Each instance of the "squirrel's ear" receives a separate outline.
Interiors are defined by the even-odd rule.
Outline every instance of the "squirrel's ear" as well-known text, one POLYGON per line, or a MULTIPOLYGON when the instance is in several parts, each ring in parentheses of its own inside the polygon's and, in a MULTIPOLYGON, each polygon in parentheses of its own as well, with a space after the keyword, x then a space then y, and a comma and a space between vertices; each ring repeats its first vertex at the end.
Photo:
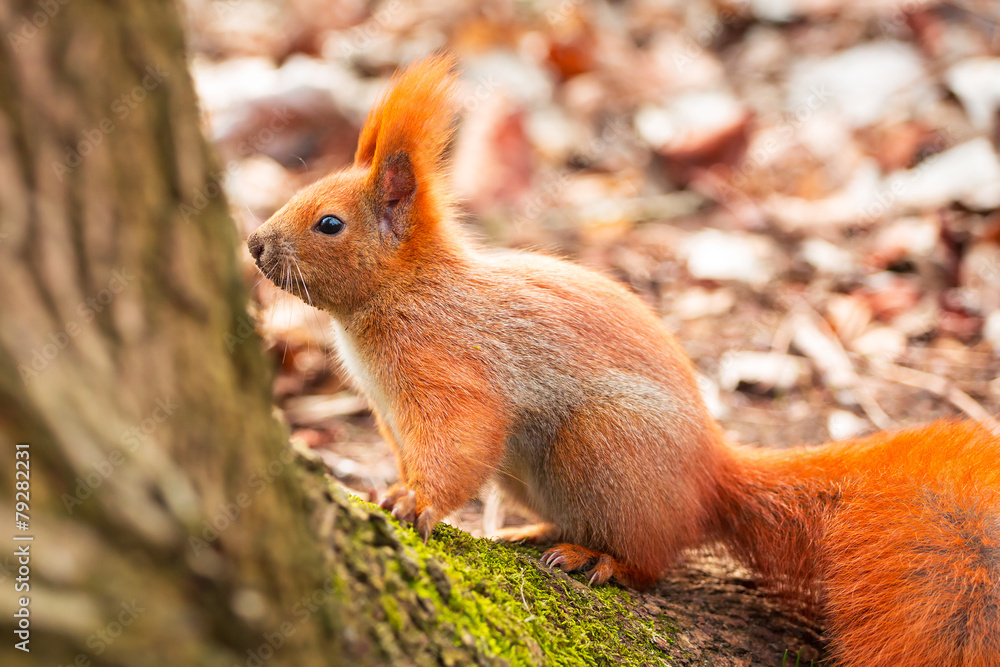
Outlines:
POLYGON ((400 240, 405 233, 410 207, 416 187, 416 181, 411 162, 406 152, 397 152, 386 159, 380 167, 377 181, 379 193, 378 214, 380 229, 386 234, 400 240))

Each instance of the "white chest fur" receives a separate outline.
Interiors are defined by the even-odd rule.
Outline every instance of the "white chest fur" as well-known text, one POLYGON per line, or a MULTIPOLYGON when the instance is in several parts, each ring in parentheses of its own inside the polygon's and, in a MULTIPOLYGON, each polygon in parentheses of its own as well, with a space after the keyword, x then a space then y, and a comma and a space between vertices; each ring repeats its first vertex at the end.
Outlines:
POLYGON ((351 334, 337 321, 333 319, 333 324, 338 353, 343 367, 373 405, 378 414, 392 432, 398 447, 403 444, 395 422, 394 416, 380 381, 375 375, 359 350, 356 342, 351 334))
POLYGON ((373 379, 357 349, 353 339, 339 322, 333 319, 333 325, 336 341, 337 349, 342 366, 366 394, 370 394, 373 379))

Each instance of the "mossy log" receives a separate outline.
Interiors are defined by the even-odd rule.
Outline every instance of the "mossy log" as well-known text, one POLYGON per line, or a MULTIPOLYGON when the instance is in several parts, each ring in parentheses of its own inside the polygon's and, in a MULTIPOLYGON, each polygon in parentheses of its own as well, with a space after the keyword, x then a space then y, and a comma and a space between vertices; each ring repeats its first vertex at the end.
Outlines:
POLYGON ((332 586, 342 598, 346 622, 345 648, 358 660, 374 664, 425 665, 807 665, 821 654, 820 631, 809 618, 796 614, 758 590, 752 579, 726 559, 706 554, 695 554, 689 563, 668 574, 654 590, 641 593, 610 585, 590 588, 582 575, 570 575, 542 566, 537 548, 476 538, 449 525, 439 525, 425 544, 409 525, 400 525, 376 506, 351 496, 323 474, 323 463, 305 453, 307 486, 312 490, 314 521, 321 542, 330 548, 332 586))

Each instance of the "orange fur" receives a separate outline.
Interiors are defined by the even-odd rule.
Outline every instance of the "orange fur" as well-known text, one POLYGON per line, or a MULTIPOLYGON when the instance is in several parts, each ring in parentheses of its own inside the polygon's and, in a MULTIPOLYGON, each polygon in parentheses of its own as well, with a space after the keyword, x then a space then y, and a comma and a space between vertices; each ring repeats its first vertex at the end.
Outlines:
POLYGON ((851 665, 1000 665, 1000 440, 995 433, 975 423, 943 421, 891 433, 878 433, 863 439, 782 451, 737 450, 721 487, 720 536, 736 555, 762 573, 772 585, 814 597, 826 615, 834 658, 851 665))
POLYGON ((624 287, 574 264, 530 253, 490 251, 466 240, 454 219, 442 158, 452 127, 452 60, 438 56, 407 68, 371 113, 361 134, 355 164, 302 190, 247 241, 264 274, 335 317, 342 360, 373 403, 380 430, 396 454, 402 479, 382 503, 428 536, 435 522, 461 506, 490 478, 547 522, 515 536, 562 540, 545 554, 546 561, 568 570, 586 569, 595 584, 612 577, 638 588, 650 585, 691 546, 720 542, 772 587, 819 605, 828 618, 833 656, 844 665, 1000 665, 1000 440, 980 424, 948 422, 816 448, 764 451, 728 445, 701 401, 690 361, 650 309, 624 287), (331 215, 346 223, 336 235, 321 234, 317 221, 331 215))
POLYGON ((384 175, 383 166, 394 156, 405 155, 409 158, 415 180, 419 185, 413 210, 420 224, 413 226, 418 232, 433 231, 436 221, 449 217, 451 200, 448 194, 441 162, 453 132, 453 112, 451 99, 456 85, 453 56, 437 55, 408 68, 393 77, 388 90, 371 110, 361 132, 355 156, 355 166, 361 168, 372 166, 370 178, 374 186, 384 175))

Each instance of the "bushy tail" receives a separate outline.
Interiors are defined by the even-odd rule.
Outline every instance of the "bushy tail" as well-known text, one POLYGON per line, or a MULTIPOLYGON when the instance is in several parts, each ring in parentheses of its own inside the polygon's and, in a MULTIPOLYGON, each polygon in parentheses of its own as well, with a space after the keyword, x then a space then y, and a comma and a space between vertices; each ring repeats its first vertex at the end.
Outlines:
POLYGON ((972 667, 1000 664, 1000 439, 985 427, 972 422, 940 421, 928 425, 815 447, 771 451, 733 448, 730 468, 719 487, 719 537, 736 557, 760 574, 768 585, 816 602, 825 615, 833 664, 870 667, 950 665, 972 667))

